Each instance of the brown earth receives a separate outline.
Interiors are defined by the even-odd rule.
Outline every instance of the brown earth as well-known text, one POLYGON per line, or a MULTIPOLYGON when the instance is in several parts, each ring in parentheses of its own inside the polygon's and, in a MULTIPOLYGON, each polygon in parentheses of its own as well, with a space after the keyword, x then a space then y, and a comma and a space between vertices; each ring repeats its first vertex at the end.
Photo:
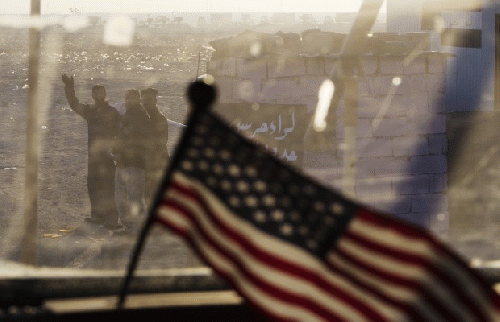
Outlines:
MULTIPOLYGON (((97 83, 105 85, 108 92, 108 99, 111 104, 123 102, 124 91, 131 88, 139 89, 153 86, 159 90, 158 107, 170 119, 181 123, 185 121, 187 104, 185 97, 186 85, 195 78, 197 71, 202 74, 212 51, 203 46, 220 35, 171 32, 167 34, 152 30, 139 30, 133 46, 125 48, 105 46, 101 41, 102 27, 92 27, 78 33, 65 33, 61 28, 44 28, 42 35, 41 69, 39 78, 42 89, 39 118, 40 142, 39 146, 38 227, 39 254, 38 263, 43 266, 102 268, 125 268, 136 236, 120 237, 111 235, 107 230, 84 223, 83 218, 89 215, 90 207, 86 189, 87 139, 86 122, 70 109, 66 101, 60 75, 66 73, 75 75, 77 95, 82 102, 91 103, 90 88, 97 83)), ((23 232, 23 204, 27 101, 28 55, 28 31, 23 29, 3 28, 0 32, 0 68, 2 75, 0 82, 0 204, 0 259, 19 259, 19 239, 23 232)), ((149 268, 184 267, 200 265, 185 244, 178 238, 167 232, 154 233, 151 241, 146 248, 143 265, 149 268)), ((169 146, 174 147, 180 132, 172 129, 169 146)))

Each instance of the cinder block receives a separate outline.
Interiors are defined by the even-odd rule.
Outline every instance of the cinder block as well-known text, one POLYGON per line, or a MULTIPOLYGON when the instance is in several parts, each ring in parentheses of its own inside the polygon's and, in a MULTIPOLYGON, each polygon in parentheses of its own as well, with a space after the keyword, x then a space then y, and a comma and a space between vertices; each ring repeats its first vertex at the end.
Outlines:
POLYGON ((404 157, 395 158, 393 157, 385 157, 376 159, 374 165, 375 176, 386 176, 391 175, 389 176, 400 175, 406 173, 408 165, 409 165, 408 158, 404 157))
POLYGON ((373 201, 385 201, 389 199, 393 200, 394 198, 392 188, 391 180, 384 178, 371 178, 369 179, 361 179, 357 180, 355 188, 356 196, 365 200, 369 199, 373 201))
POLYGON ((440 155, 446 154, 447 148, 447 139, 445 134, 436 134, 432 135, 429 135, 429 154, 440 155))
POLYGON ((405 85, 409 87, 406 91, 408 93, 422 93, 427 92, 427 83, 428 79, 427 74, 419 74, 415 75, 407 76, 408 78, 405 85))
POLYGON ((430 175, 417 175, 415 176, 406 176, 395 178, 393 181, 393 186, 395 194, 400 195, 408 195, 425 194, 429 193, 430 189, 430 175))
POLYGON ((323 57, 306 57, 304 61, 305 61, 306 73, 308 75, 317 75, 321 76, 325 75, 325 58, 323 57))
POLYGON ((371 124, 371 120, 367 119, 358 119, 357 122, 357 137, 360 138, 372 138, 373 136, 372 128, 371 124))
POLYGON ((217 77, 218 76, 223 76, 232 77, 236 76, 236 58, 232 57, 226 57, 224 58, 219 59, 212 61, 210 61, 207 65, 207 72, 217 77))
POLYGON ((434 55, 429 55, 427 58, 427 72, 431 74, 444 74, 446 70, 447 64, 446 57, 443 55, 436 54, 434 55))
POLYGON ((304 96, 302 99, 302 103, 306 105, 306 108, 307 114, 311 115, 314 114, 317 106, 318 99, 316 95, 314 96, 304 96))
POLYGON ((389 93, 389 89, 391 88, 393 80, 394 77, 390 76, 377 76, 375 77, 371 77, 366 80, 367 84, 363 84, 363 91, 367 91, 364 87, 364 86, 368 85, 368 91, 370 95, 375 97, 380 96, 385 96, 389 93))
POLYGON ((396 157, 404 156, 425 155, 429 154, 428 142, 427 138, 420 137, 416 136, 403 136, 401 137, 393 138, 393 155, 396 157))
POLYGON ((267 78, 267 61, 265 58, 253 59, 237 58, 236 63, 237 73, 238 77, 243 78, 267 78))
POLYGON ((269 79, 264 81, 262 87, 262 95, 264 100, 275 99, 280 102, 289 100, 291 98, 300 98, 302 95, 302 88, 298 84, 295 79, 269 79))
POLYGON ((426 82, 425 74, 420 75, 402 75, 404 76, 395 75, 392 79, 391 77, 391 82, 390 87, 385 95, 389 93, 393 93, 397 95, 409 95, 415 93, 421 93, 426 91, 425 80, 426 82))
POLYGON ((218 97, 221 103, 227 102, 233 99, 233 84, 234 80, 233 78, 223 77, 216 77, 216 81, 218 93, 218 97))
POLYGON ((443 97, 444 99, 444 93, 438 92, 428 92, 427 95, 428 95, 429 103, 429 113, 434 114, 439 114, 446 113, 446 107, 443 97))
POLYGON ((373 129, 373 135, 376 137, 397 137, 401 136, 406 135, 411 123, 411 119, 404 117, 394 117, 390 118, 378 119, 376 123, 377 127, 373 129))
POLYGON ((407 60, 404 61, 403 66, 404 74, 422 74, 426 73, 426 61, 425 57, 419 56, 409 61, 407 60))
POLYGON ((216 76, 217 70, 218 60, 217 60, 213 58, 211 60, 207 62, 207 68, 206 66, 207 71, 207 75, 208 74, 216 76))
POLYGON ((427 93, 421 93, 419 94, 391 95, 386 96, 381 98, 380 111, 386 111, 383 115, 385 117, 412 117, 416 115, 429 115, 429 101, 427 93))
POLYGON ((261 94, 262 79, 245 79, 247 80, 237 81, 235 79, 233 91, 234 98, 242 100, 242 101, 254 103, 255 102, 262 102, 261 99, 262 95, 261 94))
POLYGON ((302 76, 306 74, 305 61, 303 57, 289 57, 282 55, 280 55, 273 58, 269 59, 268 64, 268 74, 270 78, 286 77, 297 76, 302 76))
POLYGON ((375 158, 368 158, 360 156, 357 160, 356 163, 356 177, 362 178, 367 177, 374 177, 374 172, 375 158))
POLYGON ((373 205, 376 209, 382 212, 395 215, 399 217, 403 215, 409 214, 411 209, 411 200, 405 198, 401 198, 397 196, 392 200, 385 201, 383 202, 379 202, 373 205))
POLYGON ((322 84, 326 79, 324 76, 302 76, 299 81, 299 85, 301 88, 302 95, 310 96, 314 96, 313 95, 317 97, 319 92, 319 89, 322 84))
MULTIPOLYGON (((395 212, 396 216, 397 217, 405 221, 416 225, 424 228, 428 228, 430 224, 429 221, 429 214, 425 213, 416 213, 409 211, 407 212, 395 212)), ((410 204, 410 211, 411 209, 411 200, 406 200, 404 201, 405 205, 410 204)))
POLYGON ((417 175, 420 174, 439 174, 447 172, 447 161, 445 156, 415 156, 410 158, 409 170, 408 173, 417 175))
POLYGON ((446 132, 446 115, 442 114, 434 114, 436 115, 429 114, 428 116, 423 115, 419 115, 412 117, 416 135, 417 134, 437 134, 446 132))
POLYGON ((364 75, 373 75, 377 73, 379 69, 379 64, 378 57, 376 56, 365 56, 360 58, 360 62, 364 75))
POLYGON ((365 138, 357 140, 357 148, 356 146, 357 155, 365 157, 383 157, 387 156, 388 157, 392 156, 392 144, 391 139, 379 138, 365 138))
POLYGON ((340 61, 336 58, 329 57, 325 57, 325 63, 324 68, 325 66, 325 70, 324 72, 326 76, 332 76, 332 72, 334 72, 337 68, 338 67, 337 65, 339 62, 340 61))
POLYGON ((372 118, 376 117, 381 107, 381 100, 378 98, 370 96, 361 96, 361 94, 358 100, 358 117, 363 118, 372 118))
POLYGON ((426 90, 430 93, 444 93, 446 88, 446 79, 444 74, 427 74, 425 75, 426 81, 426 90))
POLYGON ((437 214, 447 212, 447 206, 448 202, 446 196, 441 194, 428 194, 424 195, 416 196, 412 198, 412 212, 415 213, 437 214))
POLYGON ((432 193, 442 193, 446 191, 447 187, 447 174, 445 173, 441 173, 443 174, 430 175, 430 187, 429 191, 432 193))
POLYGON ((403 60, 404 56, 400 55, 389 55, 385 56, 381 56, 379 59, 379 73, 382 75, 399 75, 403 74, 403 60))

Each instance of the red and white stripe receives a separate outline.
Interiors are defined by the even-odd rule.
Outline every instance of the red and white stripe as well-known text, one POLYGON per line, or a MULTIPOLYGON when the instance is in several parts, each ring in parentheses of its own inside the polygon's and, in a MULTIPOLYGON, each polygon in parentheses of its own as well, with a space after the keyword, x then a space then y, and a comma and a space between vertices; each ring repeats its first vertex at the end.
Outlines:
POLYGON ((248 302, 278 321, 367 321, 448 320, 461 321, 457 317, 470 321, 489 320, 495 320, 497 313, 491 295, 470 275, 465 266, 455 263, 448 268, 446 254, 429 252, 424 242, 417 243, 411 234, 390 225, 378 223, 375 215, 362 211, 339 243, 338 249, 329 254, 327 261, 323 261, 296 246, 264 233, 236 215, 207 188, 177 172, 173 174, 171 184, 157 212, 158 220, 185 237, 212 268, 236 288, 248 302), (463 283, 472 288, 462 296, 455 296, 453 286, 463 283), (402 259, 390 254, 393 249, 409 255, 402 259), (430 270, 425 267, 426 262, 435 266, 430 270), (410 255, 425 259, 418 260, 410 255), (470 299, 472 293, 475 297, 470 299))

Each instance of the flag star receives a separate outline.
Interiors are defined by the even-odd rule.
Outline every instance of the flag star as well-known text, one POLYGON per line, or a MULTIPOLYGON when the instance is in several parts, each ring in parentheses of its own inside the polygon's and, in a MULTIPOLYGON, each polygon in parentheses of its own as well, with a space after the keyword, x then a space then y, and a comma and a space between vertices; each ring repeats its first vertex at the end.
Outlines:
POLYGON ((218 163, 213 166, 213 172, 218 175, 222 175, 224 171, 224 167, 220 164, 218 163))
POLYGON ((188 161, 186 160, 182 162, 182 167, 183 169, 188 171, 193 169, 193 163, 190 161, 188 161))
POLYGON ((249 196, 245 198, 245 204, 250 207, 256 207, 258 204, 258 199, 256 197, 252 196, 249 196))
POLYGON ((281 224, 280 229, 282 234, 288 236, 293 234, 293 226, 287 223, 286 223, 282 225, 281 224))
POLYGON ((236 177, 240 176, 240 168, 236 165, 233 164, 229 166, 228 171, 231 176, 236 177))
POLYGON ((232 155, 230 151, 226 150, 222 150, 220 153, 220 155, 221 159, 225 161, 229 161, 231 159, 231 155, 232 155))
POLYGON ((232 186, 231 182, 227 180, 223 180, 221 183, 221 187, 222 189, 227 191, 231 190, 232 186))
POLYGON ((201 146, 204 145, 204 140, 203 138, 199 136, 195 136, 193 139, 193 144, 197 146, 201 146))
POLYGON ((259 180, 254 183, 254 185, 256 190, 260 192, 264 192, 266 189, 266 183, 264 181, 260 180, 259 180))
POLYGON ((239 198, 235 196, 231 196, 229 199, 229 203, 234 207, 239 207, 241 202, 239 198))
POLYGON ((271 195, 266 195, 263 199, 264 204, 269 207, 273 207, 275 204, 275 198, 271 195))
POLYGON ((247 166, 245 169, 245 174, 250 177, 256 177, 257 175, 257 169, 253 166, 247 166))
POLYGON ((307 242, 307 247, 311 249, 316 249, 317 247, 318 246, 316 241, 312 239, 309 239, 307 242))
POLYGON ((319 212, 324 211, 325 209, 325 204, 322 202, 317 201, 317 202, 314 203, 314 209, 319 212))
POLYGON ((334 202, 331 206, 331 211, 336 215, 343 215, 344 211, 344 207, 341 203, 337 202, 334 202))
POLYGON ((204 151, 205 156, 211 159, 215 157, 216 155, 216 153, 214 149, 210 148, 205 148, 204 151))
POLYGON ((207 161, 203 160, 202 159, 199 163, 198 161, 198 168, 203 171, 207 171, 209 168, 209 163, 207 161))
POLYGON ((249 188, 249 184, 245 181, 238 181, 238 182, 236 186, 238 190, 239 191, 243 193, 248 192, 249 188))
POLYGON ((271 215, 274 220, 279 222, 283 221, 284 217, 284 215, 283 211, 279 210, 276 210, 272 211, 271 215))
POLYGON ((254 213, 254 220, 257 222, 262 223, 266 222, 266 214, 262 211, 258 211, 254 213))
POLYGON ((305 226, 300 226, 299 229, 299 234, 303 236, 305 236, 309 234, 309 229, 305 226))

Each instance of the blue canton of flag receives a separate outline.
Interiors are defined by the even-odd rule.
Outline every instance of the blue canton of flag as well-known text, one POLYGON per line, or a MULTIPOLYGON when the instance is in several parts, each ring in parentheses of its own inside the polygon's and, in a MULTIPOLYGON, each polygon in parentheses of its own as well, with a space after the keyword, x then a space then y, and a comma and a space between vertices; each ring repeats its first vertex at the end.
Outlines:
POLYGON ((389 216, 379 214, 344 198, 339 194, 320 185, 273 157, 261 146, 245 138, 209 110, 199 110, 186 132, 157 207, 154 211, 156 221, 183 236, 194 248, 203 260, 235 288, 247 302, 276 321, 498 321, 499 298, 487 284, 455 254, 428 233, 389 216))

